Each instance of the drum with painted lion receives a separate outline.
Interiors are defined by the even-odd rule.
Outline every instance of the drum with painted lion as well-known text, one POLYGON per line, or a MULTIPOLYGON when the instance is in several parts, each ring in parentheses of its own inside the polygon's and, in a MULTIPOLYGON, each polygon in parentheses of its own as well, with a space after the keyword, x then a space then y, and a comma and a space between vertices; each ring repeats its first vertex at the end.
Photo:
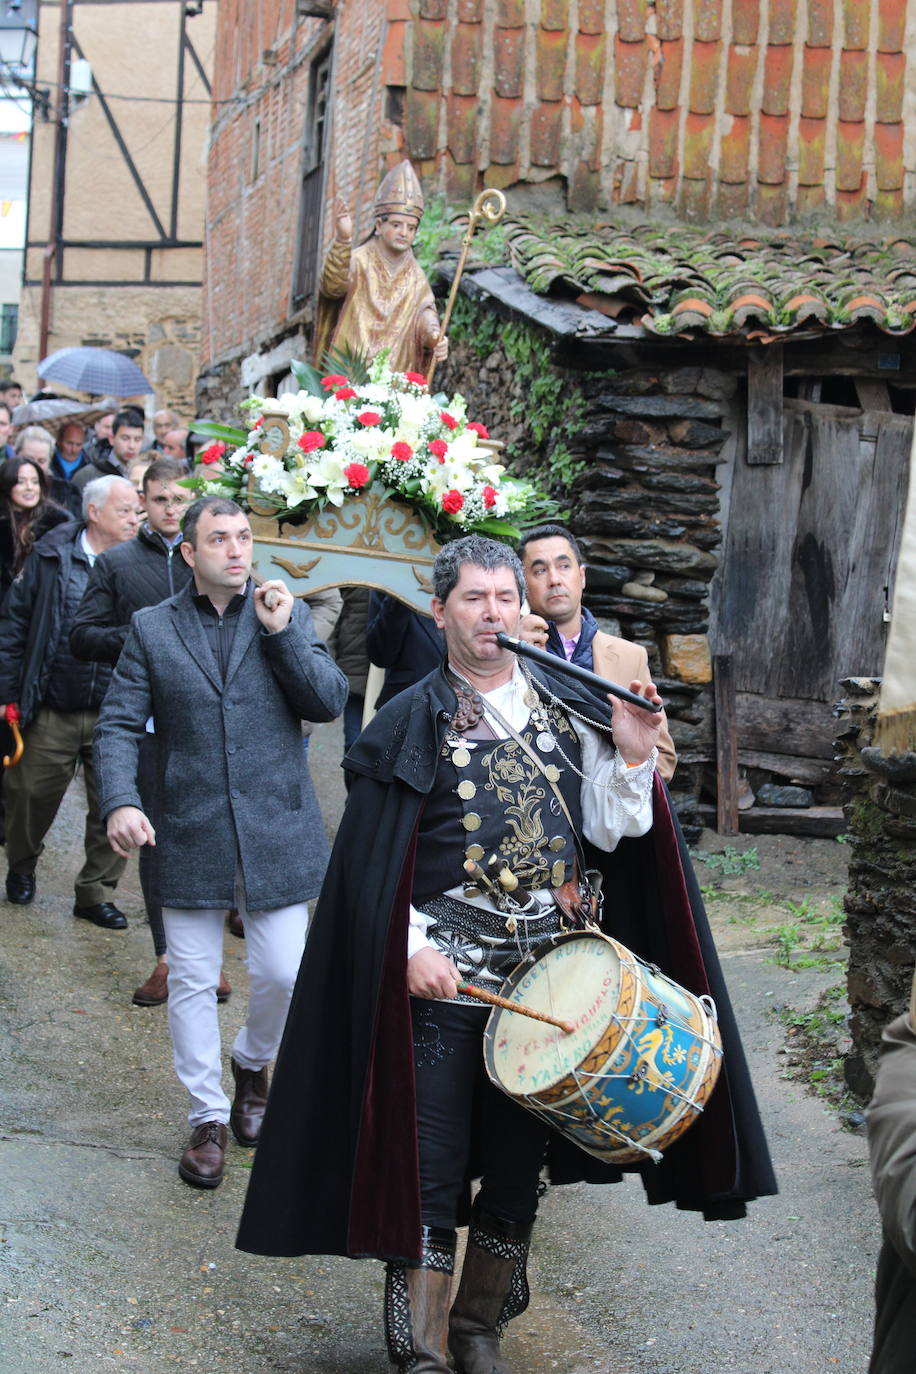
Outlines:
POLYGON ((626 1164, 657 1157, 699 1117, 719 1075, 722 1052, 714 1005, 709 997, 696 997, 612 939, 596 931, 559 935, 511 973, 501 991, 508 1000, 572 1024, 571 1034, 504 1009, 495 1009, 489 1019, 483 1048, 487 1072, 494 1083, 587 1152, 611 1164, 626 1164))

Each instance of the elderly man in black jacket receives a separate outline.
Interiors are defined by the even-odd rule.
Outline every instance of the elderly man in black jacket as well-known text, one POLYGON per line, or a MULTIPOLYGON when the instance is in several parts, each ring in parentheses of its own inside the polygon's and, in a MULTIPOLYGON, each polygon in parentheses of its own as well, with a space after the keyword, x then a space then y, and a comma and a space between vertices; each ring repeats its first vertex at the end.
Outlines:
POLYGON ((76 879, 74 915, 108 929, 124 929, 127 918, 110 900, 124 867, 124 860, 111 853, 99 815, 93 766, 92 737, 98 711, 111 677, 110 667, 76 661, 69 647, 69 632, 96 557, 116 544, 133 538, 139 521, 135 491, 125 479, 107 475, 88 484, 83 493, 84 523, 66 522, 40 539, 8 595, 0 625, 0 715, 11 701, 19 705, 26 746, 22 761, 3 779, 7 811, 7 899, 25 905, 35 898, 35 870, 44 841, 78 765, 82 763, 88 803, 85 837, 85 864, 76 879))
POLYGON ((172 599, 136 613, 98 721, 96 748, 100 803, 112 845, 119 853, 154 843, 159 853, 158 882, 169 954, 168 1006, 176 1072, 191 1096, 191 1137, 179 1163, 179 1175, 192 1186, 213 1188, 222 1181, 228 1123, 240 1144, 256 1145, 267 1096, 268 1066, 278 1048, 308 926, 307 901, 318 893, 328 857, 324 827, 301 745, 301 720, 331 720, 343 710, 348 684, 314 633, 310 612, 282 583, 269 581, 255 588, 250 579, 252 539, 247 517, 232 500, 204 496, 185 514, 182 553, 193 569, 193 581, 172 599), (245 917, 250 987, 247 1021, 233 1042, 231 1065, 236 1088, 232 1105, 222 1089, 220 1037, 214 996, 219 978, 225 913, 236 905, 245 917), (137 787, 138 751, 151 716, 157 733, 154 816, 145 814, 137 787))
MULTIPOLYGON (((70 646, 77 659, 115 665, 125 642, 134 611, 157 604, 179 592, 191 580, 191 569, 180 553, 182 515, 191 503, 192 492, 178 484, 186 474, 185 465, 164 457, 152 463, 143 475, 143 496, 146 518, 134 540, 109 550, 94 566, 70 634, 70 646)), ((167 978, 166 939, 155 884, 155 851, 145 846, 139 852, 139 872, 156 958, 153 973, 133 991, 132 1001, 139 1006, 158 1006, 167 1000, 167 978)), ((140 747, 139 784, 146 810, 152 807, 149 791, 154 777, 155 734, 149 730, 140 747)), ((218 1000, 225 1001, 232 990, 223 974, 217 993, 218 1000)))

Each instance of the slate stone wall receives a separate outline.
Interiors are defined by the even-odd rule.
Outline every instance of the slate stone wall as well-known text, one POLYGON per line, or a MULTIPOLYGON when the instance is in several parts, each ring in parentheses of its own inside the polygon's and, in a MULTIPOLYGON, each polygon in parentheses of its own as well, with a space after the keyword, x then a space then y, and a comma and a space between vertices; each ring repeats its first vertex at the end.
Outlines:
POLYGON ((907 1008, 916 956, 916 758, 914 754, 886 758, 871 744, 880 681, 857 678, 843 681, 844 698, 837 710, 842 722, 838 742, 845 793, 844 807, 850 851, 849 888, 844 903, 849 954, 848 981, 853 1049, 844 1068, 850 1090, 863 1102, 871 1096, 883 1028, 907 1008))
MULTIPOLYGON (((579 390, 585 424, 575 432, 549 436, 531 459, 551 471, 551 447, 559 441, 586 465, 568 487, 572 528, 581 541, 589 568, 585 601, 606 630, 643 644, 666 704, 680 760, 672 788, 682 821, 691 835, 699 832, 696 805, 703 765, 714 758, 712 671, 707 638, 709 585, 716 567, 721 534, 716 470, 727 432, 723 424, 736 379, 724 372, 694 367, 660 372, 637 370, 599 376, 557 371, 557 388, 579 390)), ((460 391, 469 402, 469 411, 516 452, 526 444, 525 386, 512 362, 499 347, 482 359, 466 341, 453 346, 448 364, 435 379, 446 392, 460 391)))

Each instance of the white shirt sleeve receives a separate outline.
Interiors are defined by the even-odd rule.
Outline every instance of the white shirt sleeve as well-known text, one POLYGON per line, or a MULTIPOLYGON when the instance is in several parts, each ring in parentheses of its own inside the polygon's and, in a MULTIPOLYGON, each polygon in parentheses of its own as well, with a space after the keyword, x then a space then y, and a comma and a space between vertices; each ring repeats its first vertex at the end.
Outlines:
POLYGON ((408 960, 415 954, 426 948, 434 948, 426 933, 431 920, 429 916, 410 905, 409 910, 409 922, 407 946, 407 956, 408 960))
POLYGON ((652 792, 657 750, 653 750, 646 762, 631 768, 618 753, 611 737, 574 717, 569 718, 581 742, 583 779, 581 789, 583 832, 587 839, 605 852, 613 852, 621 838, 643 836, 652 826, 652 792))

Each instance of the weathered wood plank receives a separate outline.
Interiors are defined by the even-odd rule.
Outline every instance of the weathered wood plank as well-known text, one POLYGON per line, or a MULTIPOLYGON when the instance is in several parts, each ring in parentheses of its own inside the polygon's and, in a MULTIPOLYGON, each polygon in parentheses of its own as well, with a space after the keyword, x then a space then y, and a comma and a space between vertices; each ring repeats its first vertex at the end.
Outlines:
POLYGON ((714 661, 714 680, 717 780, 717 832, 724 835, 738 835, 738 778, 735 692, 731 661, 728 656, 715 656, 714 661))
POLYGON ((749 465, 770 465, 783 463, 783 358, 781 345, 771 345, 765 348, 753 349, 748 353, 747 366, 748 400, 747 425, 747 451, 746 460, 749 465))
MULTIPOLYGON (((804 809, 788 808, 765 808, 756 806, 739 814, 740 832, 744 834, 787 834, 834 839, 845 831, 846 824, 842 809, 838 807, 813 807, 804 809)), ((712 805, 703 803, 699 808, 700 817, 706 825, 711 827, 715 819, 716 811, 712 805)))
POLYGON ((893 409, 887 384, 882 381, 857 377, 854 382, 856 393, 864 410, 893 413, 893 409))
POLYGON ((782 699, 738 691, 736 698, 737 726, 739 751, 748 750, 787 755, 796 754, 800 757, 833 760, 834 750, 833 742, 838 724, 832 715, 831 704, 802 698, 782 699))
POLYGON ((827 781, 835 775, 836 766, 832 760, 807 758, 784 753, 738 748, 738 762, 741 767, 765 769, 789 780, 808 785, 816 785, 827 781))

